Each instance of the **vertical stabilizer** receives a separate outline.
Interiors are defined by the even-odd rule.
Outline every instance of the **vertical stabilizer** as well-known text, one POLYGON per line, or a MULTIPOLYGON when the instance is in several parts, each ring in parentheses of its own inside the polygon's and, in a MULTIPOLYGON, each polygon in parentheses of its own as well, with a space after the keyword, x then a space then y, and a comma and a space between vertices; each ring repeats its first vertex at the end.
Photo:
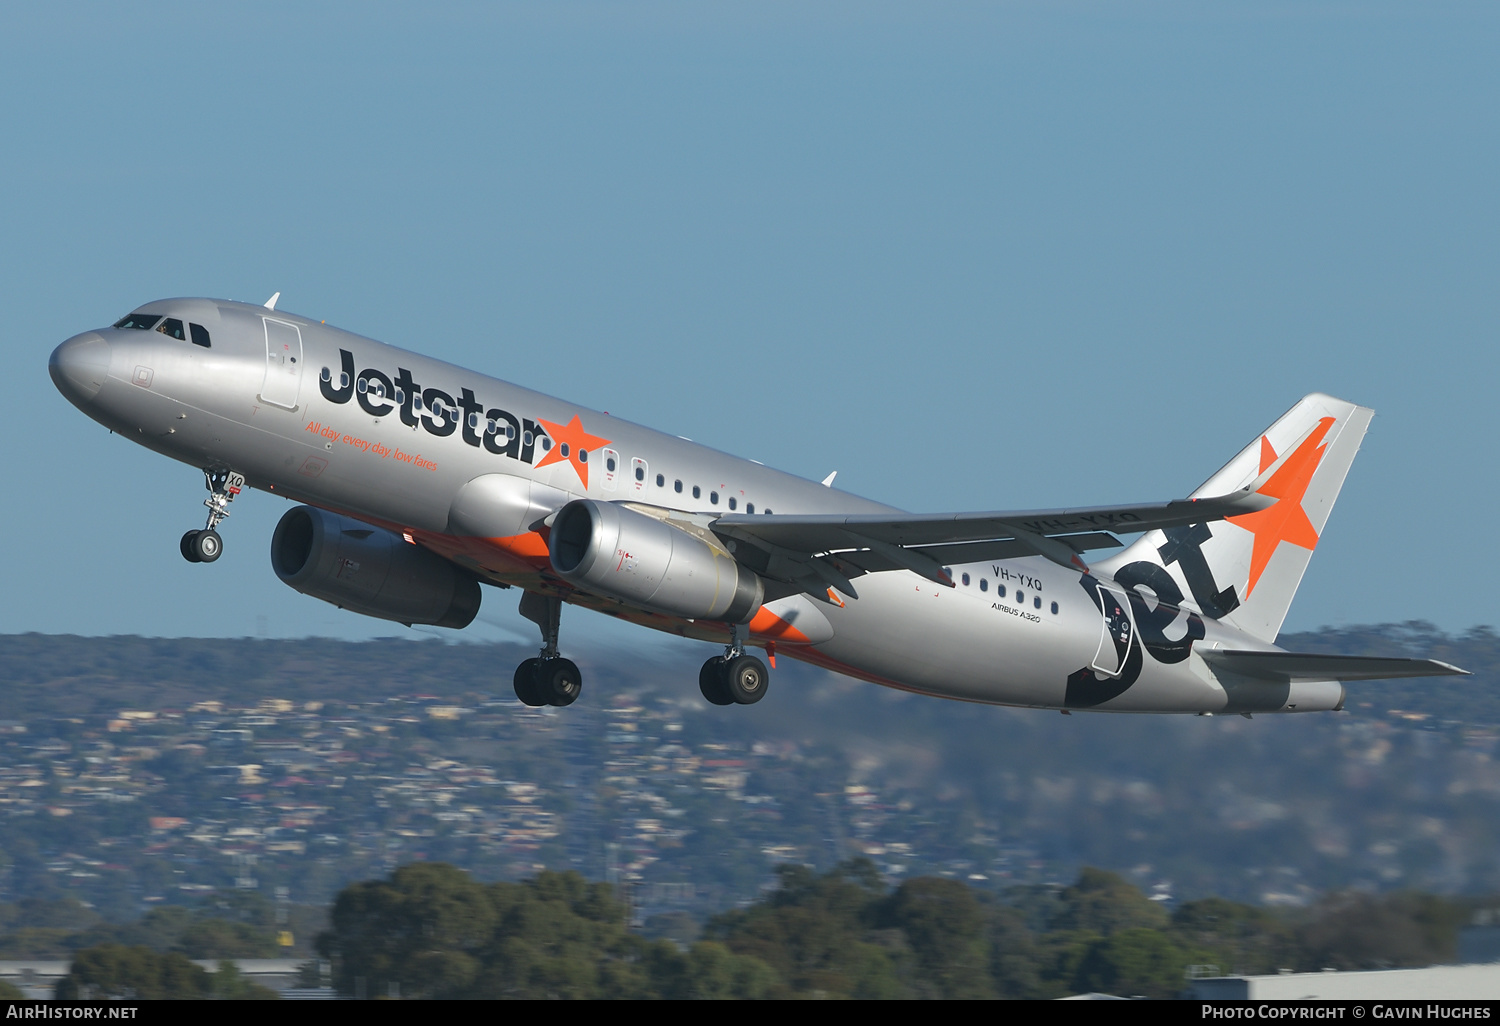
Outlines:
POLYGON ((1145 561, 1167 568, 1187 599, 1204 613, 1268 642, 1276 638, 1374 411, 1320 393, 1305 397, 1192 494, 1194 498, 1219 495, 1245 488, 1263 477, 1258 493, 1277 500, 1269 508, 1221 521, 1149 533, 1117 555, 1097 566, 1110 575, 1132 562, 1145 561))

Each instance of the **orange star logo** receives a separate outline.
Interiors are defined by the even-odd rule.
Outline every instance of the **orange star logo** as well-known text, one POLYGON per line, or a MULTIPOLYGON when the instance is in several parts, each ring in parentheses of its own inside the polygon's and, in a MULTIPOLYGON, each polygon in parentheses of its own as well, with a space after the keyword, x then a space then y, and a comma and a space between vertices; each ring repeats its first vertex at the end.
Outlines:
POLYGON ((608 439, 588 434, 582 427, 579 417, 576 413, 566 426, 540 419, 536 422, 544 427, 555 444, 536 465, 537 469, 565 460, 572 464, 584 487, 588 487, 588 460, 600 448, 608 444, 608 439))
MULTIPOLYGON (((1334 423, 1334 417, 1325 417, 1295 451, 1260 489, 1258 493, 1277 499, 1276 503, 1263 510, 1227 518, 1228 522, 1250 531, 1254 536, 1250 570, 1245 596, 1247 600, 1281 542, 1285 541, 1311 551, 1320 539, 1301 505, 1305 494, 1327 448, 1320 444, 1334 423)), ((1272 466, 1278 457, 1268 439, 1261 436, 1260 473, 1272 466)))

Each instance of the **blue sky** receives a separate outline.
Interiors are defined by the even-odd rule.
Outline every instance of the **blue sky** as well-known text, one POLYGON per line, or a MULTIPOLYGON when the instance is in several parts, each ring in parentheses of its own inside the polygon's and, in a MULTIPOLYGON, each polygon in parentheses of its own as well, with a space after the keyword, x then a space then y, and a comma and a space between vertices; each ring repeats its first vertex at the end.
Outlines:
MULTIPOLYGON (((1475 511, 1500 508, 1493 410, 1500 308, 1500 10, 1492 4, 695 4, 57 4, 0 9, 0 344, 12 389, 0 567, 0 631, 377 636, 403 631, 294 594, 273 578, 266 553, 283 500, 255 493, 236 502, 219 564, 190 567, 176 553, 179 534, 203 521, 201 475, 104 433, 51 388, 45 359, 56 342, 159 296, 206 295, 261 301, 279 289, 284 308, 453 361, 814 478, 837 468, 840 487, 915 510, 999 509, 1161 499, 1187 493, 1305 392, 1325 390, 1378 412, 1286 627, 1424 619, 1451 630, 1500 622, 1487 535, 1472 526, 1475 511)), ((531 633, 508 594, 491 593, 475 638, 531 633)), ((618 627, 579 612, 565 628, 579 644, 624 641, 618 627)))

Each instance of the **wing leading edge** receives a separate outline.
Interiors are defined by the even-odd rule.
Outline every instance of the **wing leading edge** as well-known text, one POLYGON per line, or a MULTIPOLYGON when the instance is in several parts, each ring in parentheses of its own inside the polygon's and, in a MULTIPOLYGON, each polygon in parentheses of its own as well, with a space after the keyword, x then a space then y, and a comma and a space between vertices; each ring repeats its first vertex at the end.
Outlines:
POLYGON ((857 598, 851 579, 866 573, 906 569, 947 587, 954 585, 944 565, 1040 555, 1071 569, 1088 571, 1079 553, 1121 545, 1112 532, 1135 533, 1212 521, 1264 509, 1276 501, 1255 491, 1263 482, 1259 478, 1249 488, 1223 496, 1176 500, 1162 503, 1046 510, 894 515, 770 515, 728 514, 714 520, 709 528, 723 540, 736 542, 735 557, 762 575, 826 600, 830 587, 857 598))

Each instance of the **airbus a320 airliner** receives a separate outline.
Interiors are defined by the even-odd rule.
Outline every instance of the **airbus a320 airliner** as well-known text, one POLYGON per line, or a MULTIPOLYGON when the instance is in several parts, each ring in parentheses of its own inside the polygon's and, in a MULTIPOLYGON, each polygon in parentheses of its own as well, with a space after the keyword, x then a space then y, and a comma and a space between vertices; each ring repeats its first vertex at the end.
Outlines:
POLYGON ((579 668, 558 652, 561 605, 586 606, 654 629, 726 646, 699 672, 701 694, 714 705, 753 704, 767 693, 769 670, 778 653, 888 687, 964 701, 1050 709, 1205 714, 1340 710, 1350 680, 1464 673, 1438 661, 1287 653, 1273 644, 1373 412, 1320 393, 1302 399, 1185 500, 1092 508, 913 515, 719 451, 276 309, 276 295, 263 306, 198 298, 150 302, 108 327, 73 336, 52 352, 49 370, 58 390, 94 420, 156 452, 202 469, 209 492, 206 527, 183 535, 180 552, 192 562, 212 563, 223 550, 218 528, 247 486, 300 502, 282 517, 271 540, 271 567, 287 585, 348 610, 401 623, 463 628, 475 619, 484 585, 521 590, 520 612, 541 628, 542 650, 514 671, 515 694, 528 705, 569 706, 582 692, 579 668), (1121 547, 1116 532, 1142 536, 1107 559, 1085 563, 1084 554, 1121 547))

